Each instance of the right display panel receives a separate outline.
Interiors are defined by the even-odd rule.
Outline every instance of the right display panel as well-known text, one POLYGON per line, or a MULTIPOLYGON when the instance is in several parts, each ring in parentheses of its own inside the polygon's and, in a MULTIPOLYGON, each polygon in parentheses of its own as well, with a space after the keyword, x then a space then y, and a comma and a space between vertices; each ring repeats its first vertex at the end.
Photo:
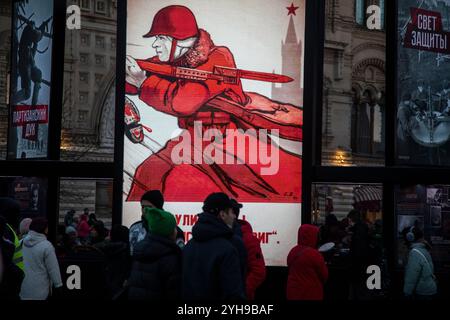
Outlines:
POLYGON ((441 166, 450 164, 450 146, 448 142, 450 137, 450 42, 450 0, 425 1, 407 0, 399 0, 398 5, 397 18, 397 46, 398 50, 397 71, 397 104, 396 159, 398 164, 436 165, 441 166))

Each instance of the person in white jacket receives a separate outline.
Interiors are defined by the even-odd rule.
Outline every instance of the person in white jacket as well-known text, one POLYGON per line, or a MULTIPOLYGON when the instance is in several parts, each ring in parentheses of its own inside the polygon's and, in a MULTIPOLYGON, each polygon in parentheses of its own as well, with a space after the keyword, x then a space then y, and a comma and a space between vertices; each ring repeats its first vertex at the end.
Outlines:
POLYGON ((57 288, 63 286, 58 263, 53 245, 47 240, 46 236, 48 229, 48 223, 46 219, 42 218, 36 218, 31 222, 28 235, 23 240, 23 251, 25 278, 22 283, 20 295, 22 300, 44 300, 48 298, 52 287, 57 288))

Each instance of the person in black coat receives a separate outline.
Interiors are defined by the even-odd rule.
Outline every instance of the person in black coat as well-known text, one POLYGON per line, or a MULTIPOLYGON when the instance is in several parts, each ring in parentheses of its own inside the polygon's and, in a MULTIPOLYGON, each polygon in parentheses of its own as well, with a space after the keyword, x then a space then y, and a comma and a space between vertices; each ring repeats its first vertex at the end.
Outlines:
POLYGON ((128 298, 134 300, 179 300, 181 291, 181 259, 182 255, 181 250, 175 243, 177 233, 175 217, 171 213, 155 208, 146 208, 144 216, 146 228, 148 232, 144 239, 136 244, 132 256, 133 262, 130 277, 128 281, 128 298))
POLYGON ((213 193, 207 197, 204 203, 203 210, 193 228, 192 233, 193 238, 188 242, 183 251, 183 300, 218 300, 233 301, 245 299, 244 282, 240 262, 239 254, 234 242, 239 241, 232 229, 235 218, 233 211, 233 204, 227 195, 223 193, 213 193))
POLYGON ((110 239, 93 245, 98 249, 104 253, 106 259, 105 278, 109 298, 113 299, 120 294, 123 289, 125 281, 128 279, 130 272, 131 264, 131 260, 128 235, 129 231, 127 227, 120 225, 114 225, 111 230, 110 239))
POLYGON ((351 274, 351 291, 352 299, 359 300, 364 300, 369 299, 369 292, 366 285, 367 275, 366 270, 370 263, 369 233, 369 229, 366 223, 361 218, 361 213, 356 210, 351 210, 347 216, 350 224, 349 230, 351 233, 350 254, 351 266, 350 270, 351 274))
POLYGON ((13 263, 13 256, 15 249, 15 245, 4 237, 7 229, 6 219, 0 215, 0 301, 7 300, 20 300, 19 295, 21 287, 22 282, 24 278, 24 273, 18 266, 13 263))

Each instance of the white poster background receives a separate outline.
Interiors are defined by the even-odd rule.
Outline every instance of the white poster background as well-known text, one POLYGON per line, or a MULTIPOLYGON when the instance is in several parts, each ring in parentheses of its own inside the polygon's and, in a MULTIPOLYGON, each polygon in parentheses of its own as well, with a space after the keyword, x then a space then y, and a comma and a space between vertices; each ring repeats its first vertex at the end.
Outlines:
MULTIPOLYGON (((185 5, 194 13, 199 27, 209 32, 215 44, 227 46, 233 54, 238 68, 257 71, 281 73, 282 61, 282 44, 285 40, 290 17, 293 18, 297 37, 304 45, 304 22, 305 0, 281 0, 277 1, 243 0, 210 1, 198 0, 161 1, 139 0, 129 0, 127 14, 127 54, 137 59, 146 59, 156 54, 151 46, 155 38, 142 38, 150 29, 153 18, 157 11, 168 5, 185 5), (288 16, 287 8, 292 4, 299 7, 294 15, 288 16)), ((251 223, 254 232, 261 241, 261 245, 267 266, 285 266, 289 250, 297 244, 297 232, 301 222, 301 203, 244 203, 241 214, 251 223)), ((138 96, 128 96, 135 104, 139 110, 142 123, 152 128, 151 140, 146 137, 144 141, 151 150, 140 144, 134 144, 125 137, 124 148, 123 224, 129 226, 140 219, 141 211, 139 202, 125 202, 137 166, 153 153, 159 151, 167 141, 179 135, 181 131, 177 124, 177 118, 157 111, 140 101, 138 96)), ((189 223, 185 223, 183 215, 195 215, 201 212, 202 202, 165 202, 164 209, 182 218, 179 225, 184 231, 189 233, 192 227, 189 223)), ((265 82, 242 80, 243 91, 253 91, 271 97, 271 84, 265 82)), ((281 141, 280 145, 286 149, 300 155, 302 151, 301 144, 281 141)), ((303 56, 299 58, 303 67, 303 56)), ((186 186, 187 193, 190 186, 186 186)))

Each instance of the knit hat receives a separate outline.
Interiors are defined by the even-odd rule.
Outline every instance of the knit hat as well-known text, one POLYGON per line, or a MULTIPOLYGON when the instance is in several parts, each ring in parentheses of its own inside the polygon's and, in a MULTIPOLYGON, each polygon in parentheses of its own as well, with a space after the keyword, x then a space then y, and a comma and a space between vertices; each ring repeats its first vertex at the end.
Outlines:
POLYGON ((29 227, 29 230, 32 231, 39 233, 44 234, 48 226, 48 222, 46 218, 39 217, 37 218, 32 220, 32 221, 29 227))
POLYGON ((144 209, 144 219, 146 220, 149 230, 150 234, 153 234, 165 237, 169 237, 173 234, 176 227, 176 220, 174 216, 169 212, 165 211, 161 209, 153 208, 148 208, 148 207, 144 209))
POLYGON ((233 204, 229 197, 224 193, 220 192, 216 192, 218 193, 213 193, 208 196, 205 200, 204 203, 203 208, 202 208, 204 212, 216 215, 222 210, 228 209, 229 208, 233 208, 233 204))
POLYGON ((25 218, 20 222, 19 229, 19 233, 23 235, 24 234, 28 233, 30 225, 32 221, 32 219, 30 218, 25 218))
POLYGON ((77 234, 77 230, 72 226, 68 226, 65 230, 65 232, 67 235, 72 234, 77 234))
POLYGON ((143 194, 142 198, 141 196, 141 201, 144 200, 146 200, 152 203, 156 208, 161 209, 163 208, 164 200, 162 193, 158 190, 150 190, 143 194))

